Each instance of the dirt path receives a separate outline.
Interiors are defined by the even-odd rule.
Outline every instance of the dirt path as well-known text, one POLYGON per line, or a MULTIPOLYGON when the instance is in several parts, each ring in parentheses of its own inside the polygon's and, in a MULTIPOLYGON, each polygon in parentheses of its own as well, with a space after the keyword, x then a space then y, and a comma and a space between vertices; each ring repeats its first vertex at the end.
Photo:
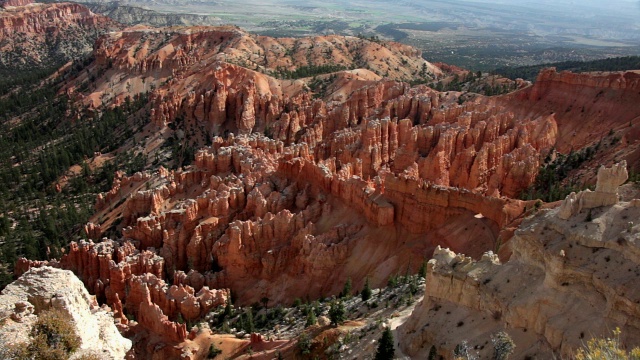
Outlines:
POLYGON ((410 357, 404 354, 400 348, 399 343, 399 337, 397 333, 397 327, 403 324, 409 317, 418 303, 422 302, 423 296, 420 297, 415 299, 415 301, 412 306, 409 307, 399 313, 399 316, 391 318, 389 321, 389 326, 392 332, 394 337, 395 359, 411 359, 410 357))

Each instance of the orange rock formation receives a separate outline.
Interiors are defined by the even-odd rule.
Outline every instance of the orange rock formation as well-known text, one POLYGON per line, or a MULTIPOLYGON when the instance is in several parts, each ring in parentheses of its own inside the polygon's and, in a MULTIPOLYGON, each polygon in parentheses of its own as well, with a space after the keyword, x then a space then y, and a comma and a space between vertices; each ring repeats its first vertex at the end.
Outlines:
MULTIPOLYGON (((59 261, 47 262, 34 262, 21 258, 16 265, 16 274, 20 275, 32 267, 49 265, 71 270, 83 281, 85 285, 99 300, 104 301, 116 310, 116 315, 122 315, 123 306, 129 314, 133 314, 142 326, 170 341, 183 341, 186 335, 185 325, 173 324, 167 317, 175 319, 179 316, 187 320, 196 320, 218 306, 225 304, 229 295, 227 290, 212 290, 202 285, 196 293, 192 287, 181 285, 167 285, 164 280, 164 260, 150 251, 139 251, 129 242, 120 245, 113 241, 107 240, 97 244, 90 242, 71 243, 69 252, 59 261)), ((122 324, 126 324, 126 318, 120 316, 122 324)))
POLYGON ((73 3, 59 3, 45 4, 35 3, 30 0, 9 0, 1 3, 4 11, 0 11, 0 44, 0 64, 14 68, 23 68, 29 65, 48 66, 59 64, 61 60, 70 60, 90 53, 94 42, 98 34, 111 30, 121 30, 123 26, 106 17, 94 14, 87 7, 73 3), (58 48, 54 48, 49 44, 63 42, 58 48), (52 53, 60 57, 52 57, 52 53))
POLYGON ((11 7, 18 7, 25 6, 31 4, 35 3, 34 2, 33 0, 4 0, 0 2, 0 7, 6 8, 11 7))
MULTIPOLYGON (((337 293, 349 277, 358 288, 368 276, 373 286, 383 284, 390 275, 415 269, 439 244, 478 257, 508 240, 529 203, 513 199, 533 182, 543 158, 553 150, 587 145, 598 139, 584 124, 602 127, 601 111, 638 101, 637 74, 577 76, 544 71, 535 85, 498 98, 473 97, 460 105, 459 93, 439 93, 425 86, 411 87, 400 81, 426 66, 434 78, 442 71, 421 59, 416 51, 398 44, 379 44, 356 38, 335 36, 310 39, 278 39, 249 35, 233 27, 183 29, 138 29, 107 34, 96 43, 95 61, 63 89, 78 103, 95 107, 121 104, 128 95, 150 91, 149 122, 145 128, 144 153, 165 155, 159 143, 175 138, 198 149, 193 165, 180 169, 117 176, 112 190, 97 197, 95 216, 86 228, 92 239, 98 239, 114 225, 121 234, 121 239, 73 244, 68 254, 54 265, 75 271, 90 290, 120 312, 136 314, 142 327, 162 334, 168 342, 184 340, 186 329, 172 322, 178 316, 194 320, 226 300, 228 288, 238 295, 239 304, 248 304, 266 297, 276 303, 337 293), (308 88, 309 79, 283 80, 270 76, 282 65, 290 69, 328 64, 322 53, 330 53, 334 63, 354 68, 364 58, 373 70, 389 77, 381 79, 367 73, 340 73, 324 98, 315 98, 308 88), (95 87, 83 93, 75 87, 92 76, 96 77, 95 87), (345 76, 358 76, 358 87, 345 81, 345 76), (579 94, 573 103, 560 94, 579 94), (377 61, 383 53, 389 62, 377 61)), ((619 125, 638 116, 637 106, 616 110, 619 125)), ((41 263, 22 261, 16 272, 41 263)), ((615 157, 615 146, 606 152, 615 157)))

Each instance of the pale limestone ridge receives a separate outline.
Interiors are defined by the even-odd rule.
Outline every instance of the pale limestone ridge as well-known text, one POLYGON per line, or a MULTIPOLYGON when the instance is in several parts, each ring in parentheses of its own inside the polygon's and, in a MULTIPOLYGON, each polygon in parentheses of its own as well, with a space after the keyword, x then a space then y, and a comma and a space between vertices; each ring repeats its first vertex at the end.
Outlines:
POLYGON ((608 168, 601 166, 597 175, 596 191, 586 190, 577 193, 573 192, 567 196, 561 205, 557 216, 565 220, 578 213, 583 209, 590 209, 604 206, 615 205, 618 201, 618 187, 624 183, 628 178, 627 165, 625 160, 608 168))
MULTIPOLYGON (((532 217, 525 220, 510 243, 514 254, 508 262, 500 264, 494 254, 488 253, 477 261, 446 249, 437 248, 428 266, 424 301, 417 305, 409 320, 398 329, 402 352, 413 358, 426 358, 431 346, 435 346, 439 354, 448 359, 453 358, 454 348, 464 340, 484 359, 493 355, 490 336, 499 331, 506 331, 517 345, 513 359, 534 358, 568 358, 592 337, 610 337, 611 330, 620 327, 622 331, 622 342, 630 348, 640 345, 640 227, 632 222, 640 217, 640 199, 627 202, 620 202, 607 207, 591 208, 591 221, 587 221, 587 210, 566 220, 558 216, 560 209, 542 210, 532 217)), ((620 183, 625 176, 624 163, 612 168, 600 172, 610 184, 620 183)))
POLYGON ((71 271, 48 267, 31 269, 5 288, 0 295, 0 317, 6 322, 0 328, 0 350, 4 350, 13 344, 28 342, 30 330, 40 312, 52 308, 57 308, 68 314, 73 321, 77 332, 81 339, 81 348, 74 353, 71 359, 77 358, 85 354, 95 354, 101 359, 124 359, 126 352, 132 347, 132 341, 121 336, 116 327, 111 314, 99 308, 95 300, 87 291, 82 283, 71 271))

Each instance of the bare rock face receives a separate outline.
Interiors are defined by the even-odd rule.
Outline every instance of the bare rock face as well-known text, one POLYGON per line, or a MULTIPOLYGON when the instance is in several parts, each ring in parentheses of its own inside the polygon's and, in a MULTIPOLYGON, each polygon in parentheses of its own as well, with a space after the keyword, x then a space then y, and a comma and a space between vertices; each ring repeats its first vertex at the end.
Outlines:
MULTIPOLYGON (((204 130, 190 135, 195 144, 205 131, 211 145, 199 148, 192 168, 168 172, 163 170, 137 181, 120 178, 112 190, 100 196, 96 208, 104 215, 115 205, 122 214, 122 236, 143 251, 153 252, 163 259, 164 276, 174 279, 174 285, 189 285, 196 293, 202 289, 231 288, 247 304, 266 296, 277 302, 338 292, 347 277, 360 282, 370 273, 379 284, 407 263, 399 260, 405 253, 417 264, 439 244, 467 249, 477 257, 494 243, 503 229, 521 214, 527 203, 506 199, 517 195, 534 181, 541 156, 555 145, 558 129, 554 115, 517 117, 509 107, 481 98, 460 105, 455 94, 441 94, 424 86, 413 88, 392 79, 364 82, 347 93, 333 88, 337 101, 314 100, 302 87, 262 74, 280 61, 270 55, 279 45, 288 50, 289 41, 249 36, 236 29, 224 27, 187 32, 162 30, 155 32, 135 30, 107 35, 97 43, 95 67, 133 76, 128 82, 133 93, 144 90, 133 78, 148 79, 152 71, 157 82, 151 98, 153 128, 167 131, 177 126, 204 130), (123 205, 118 205, 128 184, 154 183, 149 189, 130 192, 123 205), (230 58, 256 61, 257 71, 225 62, 230 58), (266 52, 266 59, 243 58, 248 48, 266 52), (384 234, 385 242, 373 256, 367 249, 378 245, 376 234, 384 234), (477 228, 479 236, 472 243, 463 233, 477 228), (376 259, 365 267, 357 258, 365 255, 376 259), (454 235, 455 224, 473 223, 454 235), (378 271, 374 263, 389 263, 378 271), (419 252, 411 252, 412 243, 419 247, 419 252)), ((350 38, 331 38, 326 47, 338 46, 339 41, 349 41, 347 58, 367 49, 353 46, 350 38)), ((117 103, 127 87, 119 85, 100 99, 117 103)), ((395 56, 416 56, 397 45, 384 47, 395 56)), ((100 238, 101 224, 92 225, 92 238, 100 238)), ((423 64, 412 58, 407 68, 423 64)), ((131 309, 119 291, 125 309, 131 309)), ((294 66, 312 65, 296 60, 294 66)), ((99 98, 90 93, 84 100, 99 98)))
MULTIPOLYGON (((464 222, 482 213, 481 220, 473 220, 482 235, 474 247, 490 247, 502 228, 518 217, 527 203, 484 195, 484 189, 470 190, 432 183, 419 178, 420 166, 413 160, 398 174, 388 167, 399 154, 399 128, 406 133, 412 130, 410 121, 370 121, 329 137, 329 145, 318 144, 315 157, 307 144, 285 146, 283 142, 255 134, 213 139, 213 145, 198 152, 193 167, 187 170, 157 173, 157 188, 132 193, 123 204, 123 236, 137 244, 142 252, 136 256, 147 264, 159 264, 123 271, 131 274, 129 299, 124 296, 122 281, 110 270, 110 274, 88 283, 91 288, 103 283, 105 290, 95 289, 111 302, 116 291, 127 310, 135 312, 137 308, 129 306, 143 301, 141 285, 148 286, 155 303, 168 315, 180 313, 185 318, 192 319, 203 313, 195 306, 183 306, 173 287, 187 286, 211 299, 219 296, 207 289, 230 288, 240 294, 243 302, 250 303, 266 296, 275 301, 290 301, 295 297, 316 296, 337 291, 348 276, 359 282, 370 273, 380 271, 376 281, 383 282, 389 274, 405 266, 393 249, 408 238, 427 253, 435 246, 436 239, 424 241, 424 234, 464 222), (374 256, 378 260, 365 266, 357 259, 378 241, 376 235, 388 233, 387 243, 374 256), (167 276, 173 279, 173 286, 160 292, 172 295, 154 297, 155 288, 165 288, 160 279, 167 276), (365 163, 374 180, 363 180, 365 163), (388 267, 377 271, 375 263, 390 262, 388 267), (175 299, 176 308, 166 303, 165 299, 175 299), (157 260, 150 262, 152 252, 157 254, 157 260), (332 154, 341 147, 349 151, 332 154), (152 271, 154 276, 144 275, 144 271, 152 271)), ((411 139, 403 140, 404 147, 417 149, 411 139)), ((202 303, 198 294, 185 303, 202 303)), ((410 256, 410 244, 400 250, 410 256)), ((501 188, 501 181, 495 180, 496 187, 501 188)), ((86 279, 97 279, 88 273, 86 279)), ((117 275, 122 280, 128 275, 117 275)))
POLYGON ((144 319, 138 318, 141 325, 146 329, 169 341, 182 341, 186 332, 185 326, 168 320, 180 317, 187 320, 196 320, 208 313, 212 309, 225 304, 230 294, 227 290, 213 290, 201 285, 198 292, 186 285, 167 285, 164 281, 164 260, 150 251, 138 251, 129 243, 121 245, 109 240, 99 243, 87 242, 71 243, 69 253, 58 262, 34 262, 21 259, 16 266, 16 273, 21 274, 27 270, 49 265, 71 270, 81 277, 86 287, 102 301, 117 310, 122 326, 127 324, 121 310, 126 309, 127 313, 144 319))
POLYGON ((618 187, 624 183, 628 178, 627 165, 626 160, 609 168, 601 166, 598 172, 596 188, 594 192, 587 190, 577 193, 571 192, 562 203, 558 212, 558 217, 565 220, 585 209, 592 209, 597 207, 614 205, 618 200, 618 187))
POLYGON ((122 29, 123 26, 106 17, 94 14, 89 9, 82 5, 70 3, 40 4, 25 0, 10 0, 3 3, 4 10, 0 13, 0 67, 15 69, 25 69, 30 67, 51 66, 74 59, 91 52, 94 42, 99 34, 112 30, 122 29))
MULTIPOLYGON (((150 174, 139 172, 131 176, 124 176, 127 175, 119 171, 117 171, 114 177, 112 188, 108 192, 98 195, 95 205, 95 210, 103 210, 106 204, 117 202, 122 198, 127 196, 130 189, 136 189, 136 188, 150 179, 150 174)), ((94 223, 90 228, 96 226, 94 223)))
POLYGON ((101 58, 113 58, 115 67, 126 67, 142 72, 150 70, 176 69, 180 66, 196 65, 196 58, 206 59, 213 63, 220 61, 239 64, 248 69, 268 70, 275 72, 282 68, 293 70, 306 67, 340 64, 346 68, 354 68, 359 64, 366 63, 373 70, 394 79, 404 79, 412 77, 425 66, 429 74, 438 75, 442 73, 440 69, 422 59, 420 50, 398 43, 380 43, 350 36, 321 36, 302 38, 274 38, 249 34, 236 27, 230 26, 221 27, 196 27, 185 29, 167 28, 155 29, 153 33, 141 28, 130 29, 104 37, 98 44, 97 55, 101 58), (137 42, 142 46, 135 51, 120 52, 122 46, 137 42))
POLYGON ((564 71, 560 73, 557 73, 555 68, 549 68, 540 72, 537 78, 536 82, 559 82, 571 85, 585 86, 599 88, 623 89, 636 90, 640 89, 640 75, 631 72, 623 74, 617 73, 606 73, 601 76, 594 76, 590 74, 581 74, 564 71))
POLYGON ((33 0, 3 0, 5 1, 0 1, 0 7, 4 8, 25 6, 31 4, 35 3, 34 2, 33 0))
POLYGON ((29 342, 29 333, 32 326, 36 321, 39 313, 51 308, 55 308, 61 310, 71 318, 77 333, 81 339, 80 349, 74 353, 75 357, 85 354, 99 354, 100 358, 111 359, 122 359, 132 346, 132 342, 122 337, 114 324, 113 315, 99 308, 94 298, 87 291, 80 280, 70 271, 57 269, 49 267, 40 267, 31 269, 5 288, 0 295, 0 311, 5 322, 0 331, 0 341, 3 349, 12 344, 29 342))
POLYGON ((605 168, 603 165, 599 168, 597 177, 596 192, 599 192, 618 195, 618 187, 627 181, 628 177, 627 164, 625 160, 615 165, 610 168, 605 168))
MULTIPOLYGON (((553 112, 558 125, 558 139, 555 149, 563 153, 568 153, 573 149, 580 149, 591 144, 598 143, 604 135, 615 129, 621 129, 615 134, 625 140, 621 143, 635 149, 637 134, 631 126, 638 115, 633 105, 640 101, 640 74, 634 71, 606 73, 591 73, 579 74, 567 72, 558 72, 553 68, 542 70, 533 86, 497 99, 496 101, 510 107, 517 116, 543 116, 553 112)), ((627 159, 630 164, 635 165, 636 157, 625 154, 622 158, 627 159)))
MULTIPOLYGON (((338 293, 349 277, 358 288, 368 276, 373 286, 383 285, 390 275, 413 270, 440 245, 471 257, 463 257, 439 250, 430 272, 434 289, 421 312, 432 315, 429 299, 445 299, 453 310, 460 303, 485 317, 472 317, 477 335, 461 325, 457 336, 488 337, 502 316, 528 332, 521 338, 544 343, 539 354, 556 350, 564 340, 566 324, 554 325, 555 314, 571 313, 556 301, 540 314, 526 306, 543 309, 546 300, 563 292, 551 293, 541 276, 547 254, 532 259, 512 249, 518 261, 499 266, 496 256, 482 254, 508 241, 530 203, 514 199, 534 181, 543 158, 554 149, 580 148, 597 140, 582 130, 588 123, 603 129, 598 113, 609 109, 626 121, 637 118, 638 93, 635 74, 619 74, 615 84, 597 75, 593 79, 545 72, 538 83, 502 97, 469 96, 461 99, 458 92, 441 93, 424 86, 411 87, 399 80, 425 66, 434 77, 442 70, 422 60, 419 53, 400 44, 378 44, 351 37, 322 37, 302 39, 278 39, 249 35, 234 27, 146 29, 138 28, 106 34, 96 42, 95 61, 62 89, 78 104, 95 107, 123 104, 127 96, 149 92, 149 122, 145 128, 144 153, 163 155, 163 142, 177 139, 196 150, 194 162, 187 167, 128 176, 117 174, 113 188, 96 199, 96 213, 85 229, 93 240, 116 229, 119 239, 73 243, 68 254, 50 264, 76 272, 90 291, 117 311, 123 325, 123 313, 136 315, 142 328, 169 343, 184 341, 187 331, 176 319, 196 320, 228 298, 230 288, 238 297, 239 304, 250 304, 265 297, 276 303, 289 303, 295 298, 316 298, 338 293), (283 80, 272 76, 281 67, 292 69, 328 64, 322 53, 330 53, 349 68, 364 58, 371 71, 342 71, 324 94, 312 93, 309 79, 283 80), (484 283, 493 272, 520 270, 530 275, 544 297, 531 300, 522 280, 511 282, 504 295, 485 295, 493 280, 484 283), (584 94, 575 102, 585 109, 570 109, 566 93, 584 94), (521 291, 523 305, 511 301, 514 292, 521 291), (77 87, 92 76, 96 79, 93 87, 77 87), (384 80, 372 71, 390 72, 384 80), (634 104, 621 111, 616 104, 634 104)), ((598 204, 609 204, 625 171, 602 172, 598 204)), ((422 330, 414 323, 406 353, 419 354, 420 346, 440 335, 422 330)), ((19 260, 17 273, 44 263, 19 260)), ((442 316, 441 326, 451 322, 442 316)), ((453 335, 447 341, 454 349, 453 335)))
POLYGON ((142 285, 144 290, 143 292, 142 299, 139 303, 138 319, 141 325, 156 334, 161 335, 165 340, 176 342, 181 342, 185 340, 187 333, 185 324, 180 324, 170 321, 158 305, 152 302, 149 290, 146 285, 142 285))
POLYGON ((513 254, 508 263, 500 264, 495 255, 488 253, 478 261, 438 248, 429 262, 425 298, 399 331, 402 349, 407 355, 420 358, 425 356, 433 344, 444 357, 451 357, 455 346, 464 340, 484 358, 492 356, 491 346, 479 346, 490 340, 490 334, 505 330, 516 344, 514 358, 534 357, 549 358, 553 356, 568 357, 591 337, 606 337, 613 328, 620 327, 624 336, 622 343, 635 346, 640 343, 640 305, 638 262, 640 253, 638 246, 640 237, 635 225, 624 219, 639 216, 638 200, 592 210, 593 221, 585 222, 583 217, 574 216, 566 220, 559 218, 558 214, 562 209, 544 210, 523 222, 510 244, 513 254))

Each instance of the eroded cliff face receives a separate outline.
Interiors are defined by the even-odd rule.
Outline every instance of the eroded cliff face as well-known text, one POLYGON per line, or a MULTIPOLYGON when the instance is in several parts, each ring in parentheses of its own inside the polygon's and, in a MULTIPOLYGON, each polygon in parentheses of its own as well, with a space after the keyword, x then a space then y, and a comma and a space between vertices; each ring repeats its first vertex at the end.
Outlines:
MULTIPOLYGON (((266 296, 278 301, 337 292, 348 276, 361 282, 369 272, 379 283, 402 266, 401 256, 410 256, 415 268, 436 244, 456 244, 479 256, 483 249, 494 247, 501 230, 521 213, 526 204, 499 197, 503 195, 514 196, 533 181, 540 156, 554 145, 557 129, 553 116, 517 120, 506 107, 487 106, 482 98, 459 106, 456 94, 441 94, 423 86, 412 89, 398 81, 380 80, 365 73, 345 73, 332 91, 340 94, 339 87, 351 85, 346 76, 358 76, 361 82, 343 101, 325 102, 311 97, 302 86, 222 61, 226 56, 269 44, 302 45, 307 42, 249 36, 234 28, 198 28, 184 32, 131 30, 106 36, 97 45, 95 67, 106 67, 105 78, 122 71, 134 76, 112 87, 128 84, 136 92, 135 75, 144 78, 152 73, 169 77, 152 92, 150 130, 178 134, 183 128, 186 141, 207 137, 213 145, 201 148, 191 169, 119 178, 110 192, 100 196, 96 205, 103 219, 121 213, 123 238, 132 240, 142 249, 153 249, 164 259, 167 276, 198 289, 205 284, 212 288, 231 287, 246 304, 266 296), (368 266, 355 258, 378 242, 372 234, 384 235, 388 242, 368 266), (463 223, 470 225, 443 240, 442 236, 463 223), (131 192, 145 183, 153 184, 149 190, 131 192), (390 262, 378 271, 375 264, 390 262), (472 240, 471 233, 481 234, 472 240)), ((398 58, 420 55, 394 44, 385 46, 354 38, 329 37, 323 47, 339 46, 349 57, 363 56, 361 47, 376 46, 391 49, 398 58)), ((97 240, 110 223, 89 225, 86 230, 97 240)), ((424 62, 413 59, 405 68, 418 70, 424 62)), ((118 103, 119 95, 110 99, 107 93, 103 100, 118 103)), ((93 93, 79 99, 96 99, 93 93)))
POLYGON ((11 0, 2 3, 3 9, 0 13, 0 67, 4 69, 26 69, 34 67, 48 67, 62 64, 68 61, 90 54, 93 49, 93 44, 99 35, 111 30, 121 30, 123 26, 106 17, 94 14, 87 8, 81 5, 70 3, 42 4, 31 1, 11 0))
MULTIPOLYGON (((566 154, 572 149, 576 150, 597 142, 611 130, 621 137, 621 144, 635 147, 638 137, 635 128, 638 115, 635 105, 640 101, 640 73, 634 71, 614 73, 594 73, 576 74, 568 72, 557 72, 552 68, 541 71, 534 85, 522 91, 502 97, 499 101, 511 103, 514 110, 521 115, 534 116, 554 113, 559 128, 558 141, 556 145, 557 150, 566 154)), ((631 164, 630 158, 625 157, 631 164)))
MULTIPOLYGON (((185 120, 183 129, 193 141, 200 139, 199 144, 203 145, 203 135, 247 134, 253 131, 269 132, 284 115, 289 115, 288 121, 299 127, 290 129, 292 133, 276 134, 281 137, 293 137, 300 128, 312 120, 310 109, 302 113, 301 108, 310 108, 312 104, 309 89, 313 82, 312 76, 334 70, 367 67, 373 71, 364 78, 378 77, 373 72, 394 80, 413 79, 419 72, 429 79, 442 75, 441 70, 422 59, 415 49, 397 43, 378 43, 354 37, 332 36, 300 39, 274 38, 250 35, 235 27, 194 27, 183 29, 137 29, 114 33, 101 37, 96 44, 95 61, 89 68, 89 72, 70 82, 66 89, 69 94, 77 93, 85 104, 96 108, 103 104, 120 104, 129 96, 148 91, 152 92, 152 120, 160 128, 179 120, 185 120), (92 77, 91 91, 77 92, 78 85, 92 77), (292 71, 297 71, 295 80, 277 80, 268 74, 287 79, 292 71)), ((322 106, 313 112, 323 111, 322 106)))
MULTIPOLYGON (((429 263, 425 299, 417 307, 408 322, 400 328, 402 350, 413 357, 425 357, 433 345, 445 358, 452 358, 455 347, 464 340, 483 358, 491 356, 490 336, 504 329, 516 343, 514 358, 534 357, 551 358, 552 354, 569 357, 591 337, 607 337, 612 329, 620 327, 624 335, 622 342, 626 344, 638 344, 640 340, 640 301, 638 263, 638 228, 631 220, 640 215, 639 200, 609 204, 592 204, 568 217, 563 215, 565 206, 551 210, 542 210, 523 222, 510 243, 513 255, 507 263, 501 264, 495 255, 487 253, 478 261, 445 249, 437 249, 429 263)), ((606 169, 598 184, 603 186, 620 183, 619 171, 606 169)), ((606 195, 611 191, 595 190, 594 195, 606 195)), ((572 197, 567 197, 566 204, 573 203, 572 197)))
MULTIPOLYGON (((212 288, 230 287, 245 304, 266 296, 278 302, 289 301, 296 297, 314 297, 337 292, 348 276, 359 282, 369 273, 379 282, 400 269, 399 255, 411 257, 417 266, 436 244, 444 242, 431 233, 455 224, 470 223, 465 229, 482 228, 470 245, 478 256, 481 248, 492 248, 501 230, 523 212, 525 203, 504 198, 488 197, 483 189, 475 191, 430 182, 419 176, 420 167, 415 161, 398 172, 379 165, 363 174, 367 162, 375 156, 374 149, 389 146, 368 138, 372 131, 337 131, 332 138, 343 142, 346 134, 354 137, 352 148, 345 144, 316 147, 316 157, 306 143, 289 145, 257 134, 213 139, 214 145, 197 152, 194 166, 187 170, 157 173, 156 188, 133 193, 118 208, 111 208, 106 201, 99 208, 102 214, 122 213, 122 234, 143 249, 154 249, 164 260, 168 276, 197 289, 205 284, 212 288), (374 256, 379 260, 363 266, 360 253, 382 240, 374 238, 376 233, 387 241, 374 256), (343 149, 342 160, 330 155, 331 148, 343 149), (376 265, 390 260, 390 268, 376 269, 376 265), (175 275, 179 271, 195 271, 191 276, 175 275), (418 244, 418 251, 411 255, 409 249, 418 244)), ((389 138, 397 138, 396 128, 413 127, 407 119, 402 126, 393 121, 382 121, 383 126, 391 129, 389 138)), ((463 231, 445 242, 464 244, 469 242, 470 233, 463 231)), ((380 122, 372 122, 359 128, 381 127, 380 122)), ((100 199, 119 199, 117 195, 105 195, 100 199)), ((393 161, 395 150, 386 162, 393 161)))
MULTIPOLYGON (((425 86, 410 87, 401 80, 426 66, 430 76, 439 76, 441 70, 422 60, 417 52, 398 44, 380 44, 349 37, 326 37, 310 39, 275 39, 249 35, 234 27, 183 29, 137 29, 107 34, 96 43, 95 61, 63 87, 76 106, 93 109, 122 104, 129 95, 149 92, 148 123, 134 136, 135 150, 158 160, 168 157, 165 145, 171 141, 197 149, 193 164, 182 168, 116 176, 112 190, 98 196, 95 215, 84 229, 93 242, 73 243, 65 257, 49 264, 77 272, 89 290, 115 309, 123 328, 128 324, 124 314, 133 314, 143 328, 173 344, 185 340, 186 327, 176 322, 178 316, 193 321, 226 300, 230 288, 240 304, 251 304, 265 297, 276 304, 337 294, 349 277, 358 289, 368 276, 372 286, 380 286, 392 275, 416 270, 439 244, 478 259, 486 251, 508 242, 527 208, 532 210, 533 204, 514 199, 535 180, 541 161, 556 147, 565 148, 573 125, 581 120, 569 117, 566 100, 558 100, 558 92, 579 92, 584 116, 594 122, 602 110, 637 98, 634 75, 622 74, 614 81, 595 76, 577 79, 553 72, 544 73, 539 84, 499 98, 437 92, 425 86), (323 54, 346 67, 358 66, 362 59, 385 78, 365 70, 344 71, 329 77, 326 97, 311 90, 312 79, 282 80, 269 75, 283 65, 290 69, 329 64, 323 54), (116 229, 117 239, 101 239, 110 230, 116 229), (390 63, 376 61, 383 51, 390 63), (91 88, 80 86, 94 77, 91 88)), ((541 341, 540 354, 556 349, 563 324, 548 328, 531 317, 517 323, 527 328, 526 349, 541 341)), ((493 299, 472 304, 478 312, 492 309, 482 322, 488 328, 511 306, 524 313, 532 300, 518 308, 506 297, 494 295, 493 299)), ((456 297, 481 297, 485 279, 455 275, 462 279, 456 297)), ((505 282, 517 265, 498 266, 494 255, 480 259, 477 276, 504 268, 505 282)), ((538 286, 547 286, 541 276, 545 262, 523 266, 538 286)), ((409 353, 417 353, 431 333, 419 331, 415 324, 415 348, 406 344, 409 353)), ((581 147, 596 137, 585 127, 580 127, 581 147)), ((23 260, 17 266, 18 273, 44 264, 23 260)), ((511 248, 516 265, 523 259, 516 241, 511 248)), ((432 265, 429 277, 437 284, 437 265, 432 265)), ((523 285, 526 281, 514 281, 504 294, 523 285)), ((622 150, 611 146, 606 153, 613 157, 622 150)), ((459 258, 455 263, 474 264, 470 258, 459 258)), ((440 351, 446 355, 450 338, 440 351)))
POLYGON ((4 0, 0 2, 0 7, 4 8, 4 9, 12 7, 17 7, 29 5, 34 3, 34 1, 32 0, 4 0))
MULTIPOLYGON (((390 275, 416 268, 438 243, 479 255, 488 248, 495 248, 501 230, 521 214, 526 204, 520 201, 486 196, 483 188, 475 191, 433 183, 419 177, 420 166, 414 161, 401 171, 377 165, 377 171, 369 165, 364 179, 365 161, 376 158, 372 149, 389 147, 398 138, 397 129, 408 132, 419 127, 406 120, 401 122, 385 120, 364 122, 357 128, 337 132, 330 138, 343 144, 317 147, 315 156, 307 143, 285 145, 284 141, 271 139, 259 134, 213 138, 213 145, 197 152, 193 167, 171 172, 163 169, 154 174, 137 174, 129 178, 119 176, 110 192, 98 197, 96 220, 121 213, 122 240, 74 244, 56 266, 75 271, 99 299, 134 316, 145 329, 161 334, 166 341, 181 341, 186 335, 185 326, 170 322, 179 315, 185 319, 197 319, 214 307, 224 304, 227 293, 222 289, 229 288, 237 294, 239 303, 248 304, 266 297, 275 303, 287 303, 296 298, 315 298, 337 293, 348 277, 359 287, 368 275, 376 286, 383 284, 390 275), (330 154, 333 147, 353 151, 340 160, 330 154), (375 130, 381 131, 383 125, 385 129, 385 143, 377 139, 375 130), (137 190, 143 183, 155 184, 149 190, 137 190), (344 142, 345 134, 354 137, 350 146, 344 142), (170 279, 173 286, 164 285, 170 279)), ((104 227, 97 222, 86 226, 87 233, 99 240, 104 227)), ((42 264, 22 260, 16 271, 42 264)), ((378 157, 393 161, 397 150, 378 157)), ((416 149, 409 136, 404 145, 416 149)))
POLYGON ((372 69, 394 79, 408 79, 413 77, 424 68, 432 75, 443 74, 439 68, 423 60, 419 50, 403 44, 388 42, 375 42, 351 36, 323 36, 299 38, 279 38, 251 35, 236 27, 205 27, 145 29, 140 27, 106 36, 98 43, 97 57, 105 56, 122 65, 141 72, 148 70, 171 69, 171 65, 186 65, 189 61, 198 58, 211 63, 220 60, 265 72, 293 71, 311 67, 326 66, 353 68, 368 66, 372 69), (125 52, 121 52, 121 45, 135 45, 125 52))
POLYGON ((101 302, 105 302, 115 310, 115 316, 124 332, 129 323, 123 311, 135 318, 140 326, 170 342, 179 342, 185 340, 187 333, 186 325, 175 322, 178 318, 191 321, 201 318, 212 309, 225 304, 229 295, 228 290, 211 290, 201 285, 197 292, 191 286, 165 284, 164 259, 150 251, 138 251, 129 241, 121 245, 111 240, 107 240, 96 244, 89 242, 72 243, 69 251, 60 261, 46 262, 32 262, 22 258, 16 265, 16 273, 21 274, 29 269, 49 265, 70 270, 77 274, 84 284, 101 302))

